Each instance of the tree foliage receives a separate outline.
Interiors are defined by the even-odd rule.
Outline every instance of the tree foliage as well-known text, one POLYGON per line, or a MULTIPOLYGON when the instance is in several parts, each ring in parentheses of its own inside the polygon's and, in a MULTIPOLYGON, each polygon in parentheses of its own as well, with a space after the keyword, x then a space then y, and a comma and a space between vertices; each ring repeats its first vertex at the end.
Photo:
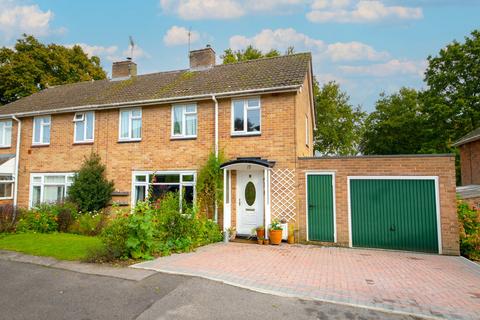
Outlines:
POLYGON ((354 107, 350 104, 349 97, 345 92, 341 91, 339 84, 334 82, 329 82, 318 89, 315 96, 316 110, 316 119, 317 129, 315 133, 315 150, 325 155, 354 155, 358 153, 358 146, 361 138, 362 130, 362 124, 365 114, 360 107, 354 107))
POLYGON ((416 90, 407 88, 402 88, 399 92, 389 95, 382 93, 379 99, 376 103, 375 110, 366 118, 364 134, 362 140, 360 149, 363 154, 415 154, 421 152, 425 143, 426 125, 425 117, 422 113, 423 104, 421 100, 421 96, 416 90))
POLYGON ((106 166, 102 164, 100 156, 95 153, 91 153, 89 157, 86 157, 78 173, 74 177, 73 182, 68 191, 69 200, 76 204, 81 212, 91 212, 105 208, 111 199, 114 189, 114 185, 113 181, 108 181, 105 176, 106 166))
MULTIPOLYGON (((238 62, 258 59, 261 58, 266 58, 280 56, 281 54, 278 50, 274 49, 264 53, 260 50, 253 47, 254 46, 248 45, 245 49, 241 50, 237 50, 235 51, 229 48, 225 50, 223 55, 221 57, 223 60, 223 64, 233 63, 238 62)), ((285 53, 285 55, 294 54, 294 47, 289 47, 285 53)))
POLYGON ((215 202, 222 203, 223 199, 223 172, 220 168, 220 166, 225 160, 223 154, 220 152, 217 158, 213 152, 209 156, 206 163, 200 170, 198 175, 196 187, 197 189, 197 201, 200 208, 205 211, 207 217, 210 217, 215 207, 215 202))
POLYGON ((6 104, 32 94, 48 87, 70 83, 84 81, 104 79, 107 75, 100 65, 100 59, 95 56, 89 58, 79 45, 68 48, 64 46, 53 44, 46 45, 41 43, 35 38, 31 36, 24 35, 22 39, 18 39, 13 49, 5 47, 0 48, 0 104, 6 104))

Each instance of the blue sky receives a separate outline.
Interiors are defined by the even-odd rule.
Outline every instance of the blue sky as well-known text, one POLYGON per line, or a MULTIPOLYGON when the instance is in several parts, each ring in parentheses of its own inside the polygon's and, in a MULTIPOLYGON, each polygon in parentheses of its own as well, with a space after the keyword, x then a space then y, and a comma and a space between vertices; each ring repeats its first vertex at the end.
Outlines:
POLYGON ((473 30, 480 28, 480 0, 222 0, 170 0, 120 1, 0 0, 0 46, 11 46, 17 37, 24 32, 35 35, 45 42, 53 42, 66 45, 80 44, 87 53, 100 56, 105 70, 110 71, 112 61, 123 59, 128 55, 128 36, 132 35, 136 43, 134 58, 138 64, 140 73, 146 73, 184 68, 188 68, 187 29, 192 29, 192 49, 204 47, 207 43, 212 45, 219 57, 228 46, 238 50, 250 44, 263 50, 276 49, 283 51, 292 44, 297 51, 311 51, 313 55, 314 73, 320 82, 335 80, 348 92, 354 104, 360 104, 366 111, 371 111, 380 92, 394 92, 402 86, 421 88, 427 56, 436 53, 454 39, 461 40, 473 30))

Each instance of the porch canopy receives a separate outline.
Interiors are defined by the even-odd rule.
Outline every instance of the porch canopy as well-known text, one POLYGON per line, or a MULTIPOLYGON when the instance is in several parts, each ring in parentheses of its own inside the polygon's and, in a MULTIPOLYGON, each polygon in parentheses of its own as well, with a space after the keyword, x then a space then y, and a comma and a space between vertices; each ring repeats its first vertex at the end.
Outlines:
POLYGON ((251 226, 257 227, 260 222, 267 228, 270 223, 270 169, 275 166, 275 161, 271 161, 257 157, 240 157, 233 160, 227 161, 219 166, 224 172, 224 199, 223 206, 224 212, 223 225, 223 229, 227 230, 232 227, 232 214, 236 214, 236 224, 234 227, 239 231, 241 225, 243 230, 248 224, 238 225, 242 219, 242 212, 247 212, 251 215, 257 212, 257 218, 262 219, 251 226), (234 169, 237 173, 237 177, 236 181, 237 189, 240 182, 239 176, 243 173, 243 181, 250 180, 249 184, 255 184, 258 190, 263 189, 261 196, 261 202, 256 202, 248 203, 248 201, 241 201, 237 192, 236 200, 232 199, 232 192, 231 173, 234 169), (232 212, 232 202, 238 201, 238 205, 235 206, 236 212, 232 212), (240 210, 240 202, 244 208, 247 202, 249 207, 240 210))

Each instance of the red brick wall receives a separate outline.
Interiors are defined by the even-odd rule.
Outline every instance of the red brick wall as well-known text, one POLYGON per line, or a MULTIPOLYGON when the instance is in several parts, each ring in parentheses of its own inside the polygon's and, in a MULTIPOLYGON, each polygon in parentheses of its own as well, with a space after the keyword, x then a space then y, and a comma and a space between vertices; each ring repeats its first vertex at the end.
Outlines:
POLYGON ((347 176, 439 176, 439 186, 441 221, 442 250, 444 254, 459 255, 458 223, 456 209, 455 164, 454 156, 420 156, 404 157, 386 156, 384 157, 361 157, 319 158, 299 159, 297 173, 298 207, 299 217, 298 226, 300 233, 300 240, 306 240, 306 199, 305 174, 306 170, 335 171, 337 243, 344 246, 349 246, 348 213, 347 190, 347 176))
POLYGON ((465 144, 460 147, 461 173, 462 181, 462 185, 480 184, 480 140, 479 140, 465 144))

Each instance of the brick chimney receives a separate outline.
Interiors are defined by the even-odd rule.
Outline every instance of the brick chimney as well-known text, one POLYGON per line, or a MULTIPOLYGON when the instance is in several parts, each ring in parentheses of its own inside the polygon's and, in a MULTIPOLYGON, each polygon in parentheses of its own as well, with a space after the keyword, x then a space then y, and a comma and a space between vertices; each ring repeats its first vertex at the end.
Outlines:
POLYGON ((124 61, 114 62, 112 66, 112 79, 119 78, 123 78, 135 76, 137 75, 137 67, 136 63, 130 60, 128 60, 124 61))
POLYGON ((216 56, 215 55, 215 51, 209 46, 211 45, 207 45, 206 48, 190 51, 189 57, 190 59, 190 69, 196 70, 209 68, 215 65, 216 61, 215 60, 216 56))

